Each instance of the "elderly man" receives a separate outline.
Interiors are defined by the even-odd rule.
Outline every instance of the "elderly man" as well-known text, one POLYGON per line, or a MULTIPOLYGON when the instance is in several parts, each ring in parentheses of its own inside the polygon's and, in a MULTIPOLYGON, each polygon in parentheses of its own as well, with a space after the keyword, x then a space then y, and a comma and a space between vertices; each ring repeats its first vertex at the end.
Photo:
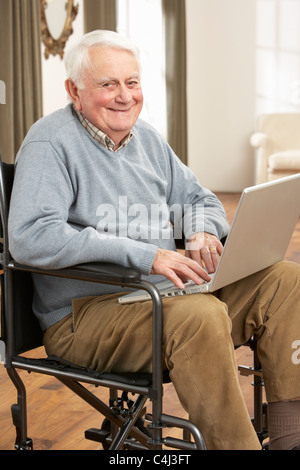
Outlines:
MULTIPOLYGON (((49 268, 60 268, 84 262, 108 261, 139 269, 142 275, 154 281, 167 278, 181 288, 188 278, 199 284, 208 281, 217 264, 222 248, 220 241, 228 232, 229 227, 221 204, 211 192, 203 188, 188 168, 182 164, 168 145, 153 128, 138 118, 142 108, 143 100, 138 53, 134 44, 112 32, 96 31, 86 35, 66 56, 67 78, 65 86, 72 102, 68 106, 38 121, 28 133, 18 155, 9 222, 10 248, 15 259, 22 263, 49 268), (185 255, 176 252, 174 238, 177 221, 171 207, 188 207, 194 209, 183 213, 184 233, 188 243, 185 255), (145 208, 146 216, 139 218, 137 208, 145 208), (162 209, 159 218, 153 216, 154 207, 162 209)), ((300 339, 299 309, 300 305, 300 271, 297 264, 280 263, 221 290, 216 295, 200 294, 164 299, 163 358, 180 400, 194 422, 203 433, 208 449, 259 449, 260 445, 252 426, 238 382, 233 344, 243 343, 255 332, 259 339, 259 353, 263 368, 267 397, 269 404, 270 448, 292 449, 300 445, 300 365, 291 359, 293 342, 300 339)), ((47 351, 79 364, 115 372, 151 370, 151 301, 124 305, 118 304, 119 288, 34 275, 34 310, 44 332, 44 343, 47 351)))

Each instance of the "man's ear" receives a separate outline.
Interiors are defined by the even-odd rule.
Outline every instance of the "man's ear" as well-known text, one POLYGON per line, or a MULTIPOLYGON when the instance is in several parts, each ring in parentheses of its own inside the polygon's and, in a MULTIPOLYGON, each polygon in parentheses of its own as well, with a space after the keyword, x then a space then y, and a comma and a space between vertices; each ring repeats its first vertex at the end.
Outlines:
POLYGON ((75 105, 77 110, 81 111, 81 105, 80 98, 78 92, 78 88, 71 79, 67 79, 65 82, 65 88, 68 94, 75 105))

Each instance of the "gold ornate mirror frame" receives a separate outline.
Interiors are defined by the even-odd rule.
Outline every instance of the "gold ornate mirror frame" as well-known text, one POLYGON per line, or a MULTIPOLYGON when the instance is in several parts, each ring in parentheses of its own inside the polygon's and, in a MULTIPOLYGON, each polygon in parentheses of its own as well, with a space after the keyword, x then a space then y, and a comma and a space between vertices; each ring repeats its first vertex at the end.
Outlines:
POLYGON ((78 12, 78 4, 76 7, 73 0, 66 0, 66 18, 62 32, 58 39, 54 39, 51 34, 48 25, 45 12, 47 8, 47 0, 40 0, 41 10, 41 38, 45 46, 45 50, 44 54, 46 59, 48 59, 50 54, 55 55, 59 55, 61 59, 63 58, 65 45, 69 37, 73 31, 72 24, 76 17, 78 12))

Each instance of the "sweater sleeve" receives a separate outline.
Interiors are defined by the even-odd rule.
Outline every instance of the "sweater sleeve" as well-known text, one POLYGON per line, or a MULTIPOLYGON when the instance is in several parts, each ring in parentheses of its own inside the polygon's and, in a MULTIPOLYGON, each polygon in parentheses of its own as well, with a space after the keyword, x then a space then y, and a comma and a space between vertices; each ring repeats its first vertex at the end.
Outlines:
POLYGON ((224 208, 218 198, 209 190, 201 186, 197 178, 194 174, 187 166, 183 164, 169 147, 169 160, 170 164, 169 173, 170 182, 169 186, 170 190, 169 195, 169 206, 172 207, 181 205, 181 209, 183 217, 181 221, 172 220, 174 226, 181 224, 182 231, 186 239, 189 239, 192 234, 199 232, 205 232, 210 233, 221 239, 229 234, 229 226, 224 208))
POLYGON ((79 228, 68 222, 70 208, 76 203, 76 182, 70 176, 68 167, 48 142, 35 142, 24 145, 16 166, 14 185, 11 199, 9 219, 9 242, 10 250, 14 259, 20 263, 42 268, 58 269, 86 262, 110 262, 139 269, 142 274, 149 274, 157 250, 156 246, 125 238, 104 239, 100 238, 95 227, 89 226, 79 228))

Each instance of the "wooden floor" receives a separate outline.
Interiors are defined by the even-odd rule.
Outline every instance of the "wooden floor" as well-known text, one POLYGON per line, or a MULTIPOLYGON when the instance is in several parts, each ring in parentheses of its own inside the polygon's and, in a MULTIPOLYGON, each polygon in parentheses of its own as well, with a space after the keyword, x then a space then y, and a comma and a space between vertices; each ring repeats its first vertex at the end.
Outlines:
MULTIPOLYGON (((84 438, 84 431, 91 427, 99 427, 102 420, 101 416, 61 384, 53 378, 32 373, 21 371, 20 374, 27 388, 28 414, 28 434, 33 440, 34 449, 39 450, 47 449, 60 450, 94 450, 101 449, 100 445, 84 438)), ((15 429, 11 421, 10 407, 16 400, 16 391, 9 379, 3 365, 0 365, 0 421, 1 425, 0 442, 0 450, 13 450, 15 437, 15 429)), ((172 384, 167 384, 164 391, 164 412, 184 417, 186 416, 179 403, 173 388, 172 384)), ((296 228, 288 250, 286 258, 300 263, 300 221, 296 228)), ((220 194, 219 196, 225 207, 230 221, 232 220, 239 198, 239 194, 220 194)), ((251 378, 245 377, 240 377, 240 382, 250 414, 252 416, 253 402, 253 392, 251 384, 251 378)), ((248 348, 241 348, 236 351, 237 364, 252 365, 252 355, 248 348)), ((96 391, 97 395, 102 398, 107 396, 107 391, 96 391)), ((43 349, 38 349, 35 354, 36 358, 44 355, 43 349)), ((95 387, 89 388, 95 393, 95 387)))

